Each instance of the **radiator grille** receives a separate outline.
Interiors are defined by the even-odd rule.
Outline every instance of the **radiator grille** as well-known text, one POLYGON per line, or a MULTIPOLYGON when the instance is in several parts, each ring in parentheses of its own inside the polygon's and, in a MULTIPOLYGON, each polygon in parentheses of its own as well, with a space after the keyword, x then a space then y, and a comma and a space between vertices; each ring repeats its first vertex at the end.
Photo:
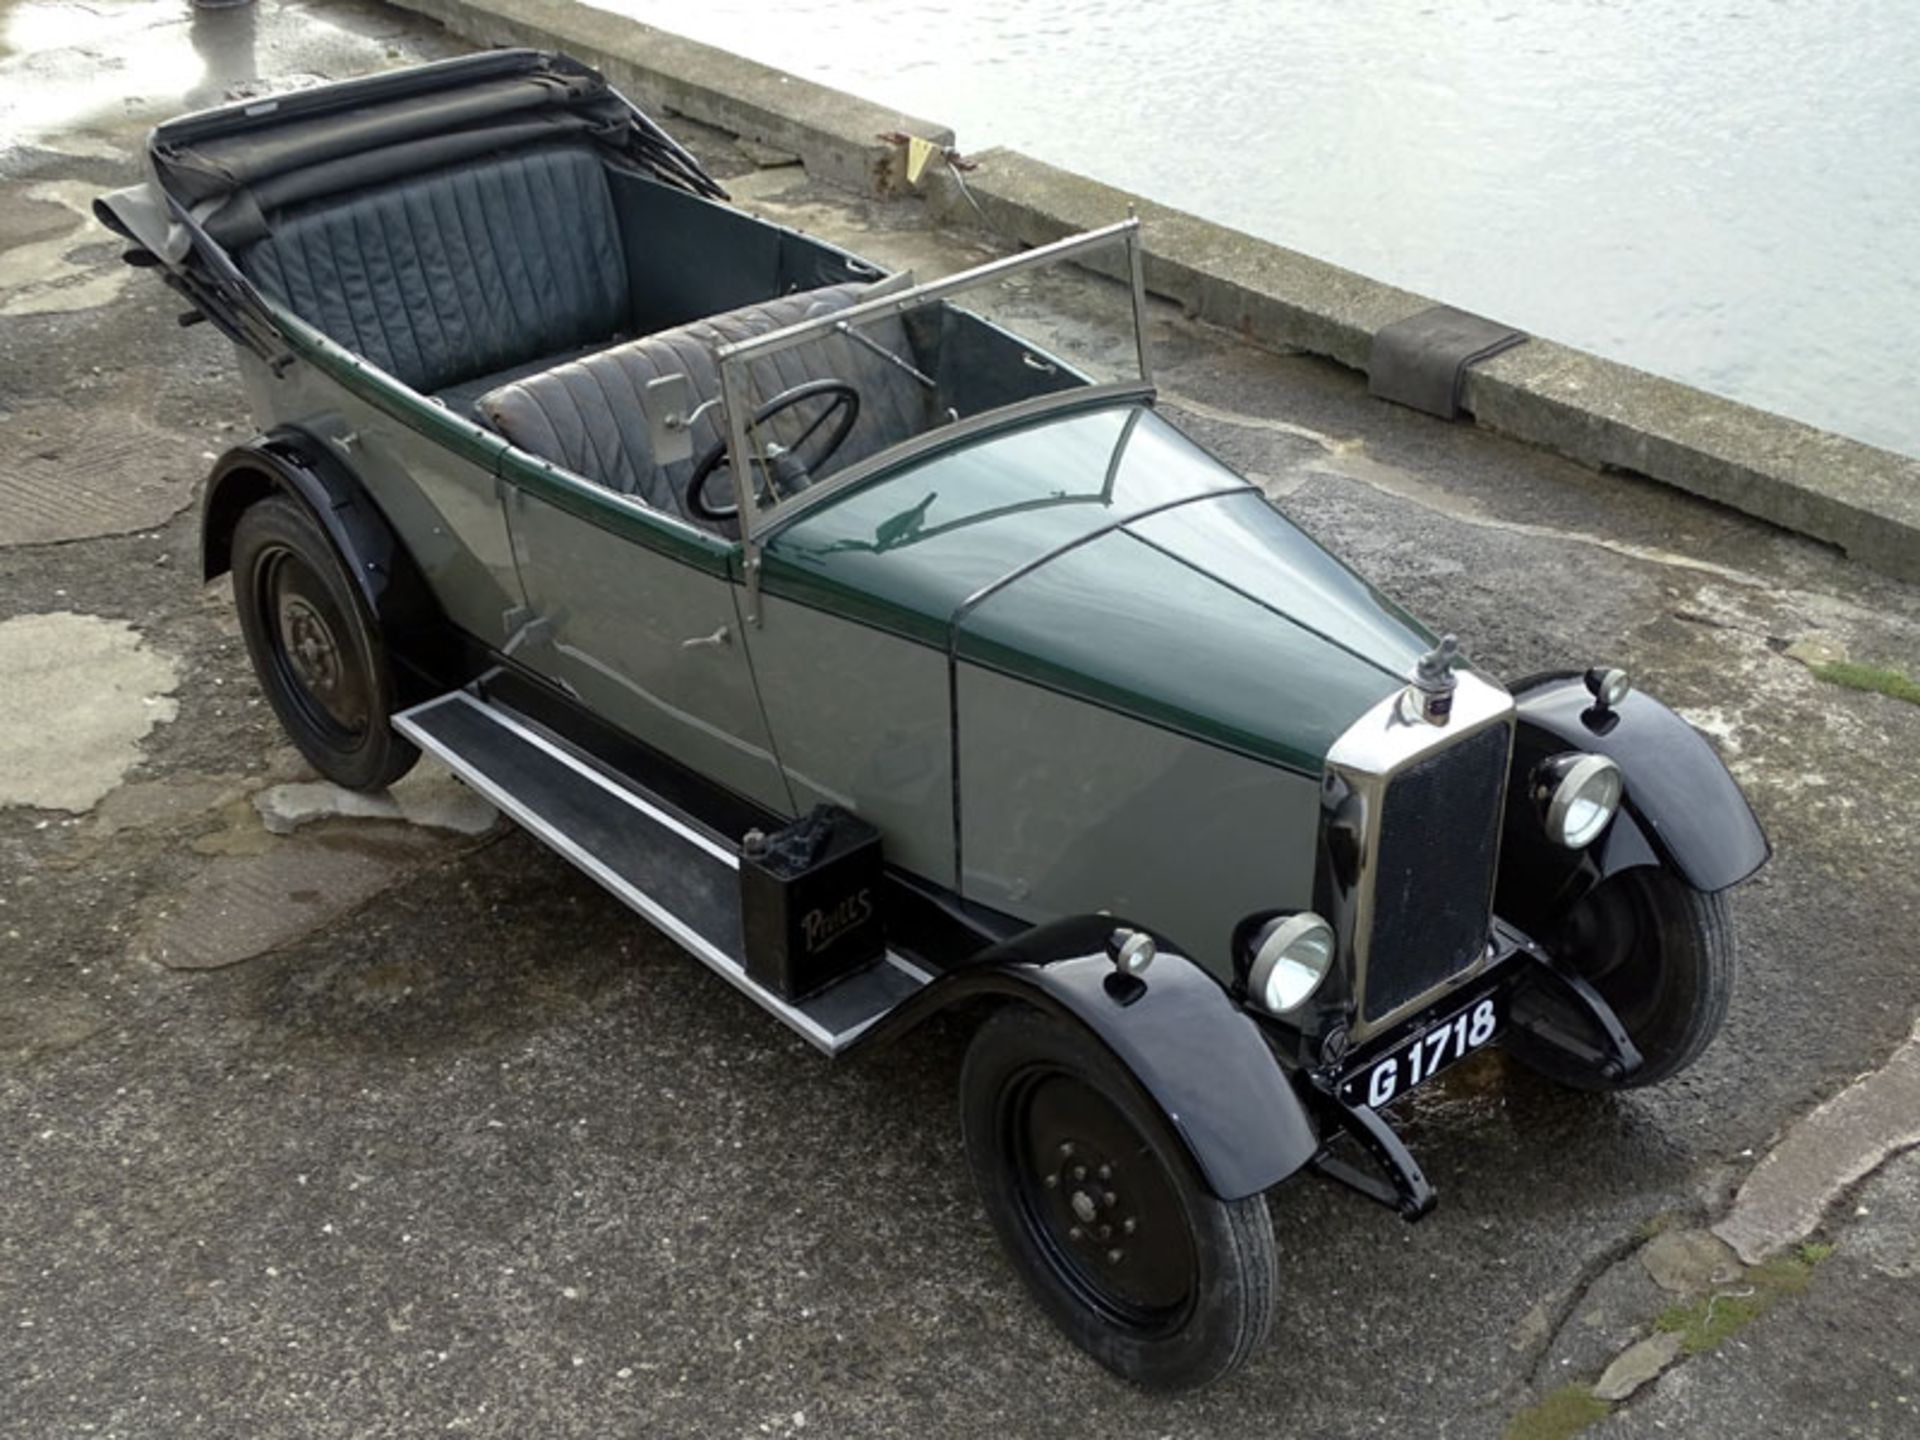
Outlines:
POLYGON ((1476 963, 1487 936, 1509 752, 1510 725, 1497 724, 1413 764, 1389 783, 1375 849, 1370 935, 1365 968, 1364 1019, 1375 1021, 1476 963))

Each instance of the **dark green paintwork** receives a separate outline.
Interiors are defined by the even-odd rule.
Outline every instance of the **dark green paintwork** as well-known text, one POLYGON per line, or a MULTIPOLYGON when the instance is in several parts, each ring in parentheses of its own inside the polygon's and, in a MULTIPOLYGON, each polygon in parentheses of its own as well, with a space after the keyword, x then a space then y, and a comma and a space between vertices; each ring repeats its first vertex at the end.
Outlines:
POLYGON ((610 533, 676 559, 704 573, 738 578, 740 544, 653 515, 637 504, 620 502, 602 487, 580 479, 564 469, 519 450, 508 448, 502 454, 499 474, 512 485, 610 533))
POLYGON ((491 471, 508 443, 502 438, 430 401, 277 306, 270 306, 292 352, 363 400, 465 460, 491 471))
POLYGON ((1366 710, 1405 683, 1398 677, 1333 645, 1273 610, 1228 588, 1207 574, 1122 529, 1069 551, 990 597, 967 616, 958 643, 961 657, 1290 768, 1317 775, 1332 742, 1366 710))
MULTIPOLYGON (((763 557, 766 592, 946 649, 963 606, 991 590, 966 619, 956 649, 966 658, 1198 738, 1308 773, 1317 773, 1330 743, 1367 708, 1395 689, 1431 637, 1290 524, 1252 487, 1143 404, 1126 402, 1044 418, 955 446, 832 498, 770 538, 763 557)), ((467 424, 297 324, 288 327, 302 357, 412 429, 498 471, 504 479, 602 528, 710 574, 738 573, 739 545, 649 515, 467 424)))
POLYGON ((1128 523, 1129 533, 1203 570, 1231 588, 1403 678, 1436 637, 1298 529, 1262 495, 1251 493, 1180 507, 1128 523))
POLYGON ((962 626, 959 654, 1004 671, 1230 748, 1317 774, 1329 744, 1367 708, 1397 688, 1432 637, 1296 528, 1259 493, 1145 406, 1125 404, 1036 422, 957 448, 835 498, 772 538, 765 561, 767 590, 943 647, 950 645, 954 619, 968 601, 998 583, 962 626))
POLYGON ((954 613, 976 592, 1064 545, 1160 503, 1247 484, 1147 408, 1124 403, 1036 421, 962 445, 833 498, 772 537, 764 555, 764 583, 769 591, 945 647, 954 613))

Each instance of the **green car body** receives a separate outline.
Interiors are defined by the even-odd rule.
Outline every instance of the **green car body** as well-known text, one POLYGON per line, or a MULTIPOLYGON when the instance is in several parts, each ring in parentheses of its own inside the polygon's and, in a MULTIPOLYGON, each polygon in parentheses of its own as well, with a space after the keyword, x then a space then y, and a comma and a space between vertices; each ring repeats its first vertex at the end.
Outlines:
MULTIPOLYGON (((693 160, 592 72, 563 56, 500 51, 168 122, 151 140, 152 181, 101 199, 99 215, 233 342, 259 434, 216 462, 204 504, 206 578, 232 573, 244 633, 274 708, 318 770, 349 785, 385 784, 426 747, 748 995, 830 1054, 966 1001, 1038 1014, 1099 1100, 1078 1108, 1094 1133, 1166 1133, 1167 1214, 1227 1216, 1243 1239, 1260 1192, 1309 1165, 1418 1219, 1434 1192, 1378 1112, 1444 1064, 1496 1039, 1557 1080, 1597 1089, 1662 1078, 1693 1062, 1724 1016, 1733 955, 1721 894, 1765 862, 1768 844, 1739 790, 1700 735, 1613 670, 1562 671, 1500 686, 1358 576, 1156 410, 1144 342, 1141 243, 1132 221, 924 286, 731 207, 693 160), (1069 259, 1130 279, 1138 366, 1099 380, 951 301, 967 287, 1069 259), (869 928, 873 947, 808 991, 773 964, 756 894, 796 908, 803 945, 869 928), (799 898, 845 844, 875 867, 822 901, 799 898), (538 183, 588 197, 579 215, 486 201, 538 183), (1380 1173, 1367 1177, 1331 1149, 1346 1134, 1380 1173)), ((965 1108, 975 1176, 1031 1280, 1082 1345, 1145 1384, 1200 1384, 1245 1357, 1252 1312, 1126 1324, 1071 1263, 1020 1249, 1081 1243, 1085 1190, 1048 1231, 1011 1155, 1040 1142, 993 1134, 1015 1099, 965 1108)), ((1019 1024, 983 1029, 979 1071, 1011 1095, 1054 1061, 1019 1024)), ((1273 1263, 1265 1251, 1214 1247, 1224 1275, 1273 1263)))
POLYGON ((307 353, 277 376, 248 355, 242 369, 263 430, 351 436, 354 469, 454 624, 495 648, 507 646, 516 613, 549 617, 549 628, 515 655, 651 746, 781 815, 840 803, 882 828, 890 860, 956 893, 1033 923, 1106 908, 1152 926, 1226 977, 1231 928, 1251 910, 1310 904, 1320 768, 1336 738, 1400 687, 1432 636, 1294 526, 1256 488, 1195 445, 1144 401, 1098 401, 971 439, 878 476, 800 517, 766 545, 760 623, 741 623, 742 547, 628 505, 390 382, 321 336, 308 335, 307 353), (687 653, 680 646, 725 625, 743 641, 687 653))

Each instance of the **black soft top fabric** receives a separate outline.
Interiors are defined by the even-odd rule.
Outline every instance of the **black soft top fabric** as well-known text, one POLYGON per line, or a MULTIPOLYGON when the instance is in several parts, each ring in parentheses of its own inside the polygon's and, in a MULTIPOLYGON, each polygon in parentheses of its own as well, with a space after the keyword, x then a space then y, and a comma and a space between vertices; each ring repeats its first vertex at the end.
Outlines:
POLYGON ((367 77, 188 116, 158 127, 150 146, 156 172, 166 192, 190 211, 212 238, 231 250, 261 238, 277 209, 392 181, 428 169, 545 140, 592 139, 693 193, 719 197, 721 190, 680 147, 612 90, 598 72, 560 53, 515 50, 489 53, 367 77))
POLYGON ((531 51, 505 51, 390 72, 195 114, 165 123, 154 132, 151 146, 159 174, 169 193, 190 205, 308 165, 507 118, 568 102, 612 96, 597 73, 565 56, 531 51))

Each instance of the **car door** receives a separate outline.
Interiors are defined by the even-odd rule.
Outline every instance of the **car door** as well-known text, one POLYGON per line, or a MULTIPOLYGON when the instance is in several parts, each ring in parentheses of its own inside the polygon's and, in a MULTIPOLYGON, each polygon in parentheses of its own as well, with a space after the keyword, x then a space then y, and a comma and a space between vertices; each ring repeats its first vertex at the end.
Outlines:
POLYGON ((598 716, 709 779, 782 814, 794 807, 772 749, 743 642, 733 574, 739 547, 511 450, 502 463, 510 535, 526 601, 526 617, 506 645, 514 659, 568 689, 598 716))

